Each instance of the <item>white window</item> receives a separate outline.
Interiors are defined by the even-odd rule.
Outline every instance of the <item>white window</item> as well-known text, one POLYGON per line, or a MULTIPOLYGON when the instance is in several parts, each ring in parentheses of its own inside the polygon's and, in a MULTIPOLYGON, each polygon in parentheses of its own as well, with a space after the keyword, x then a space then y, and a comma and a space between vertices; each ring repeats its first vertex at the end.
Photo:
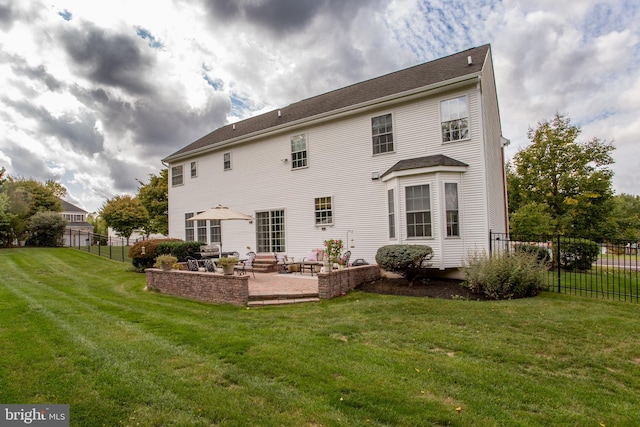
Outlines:
MULTIPOLYGON (((198 223, 196 224, 197 228, 197 241, 200 242, 206 243, 207 241, 207 220, 199 220, 194 222, 198 223)), ((202 213, 203 212, 198 212, 198 214, 202 213)))
POLYGON ((284 210, 271 210, 273 211, 256 212, 256 230, 257 252, 286 252, 285 241, 285 214, 284 210))
POLYGON ((394 190, 389 188, 388 193, 388 217, 389 239, 396 239, 395 222, 395 209, 394 190))
POLYGON ((190 164, 190 168, 191 178, 193 178, 197 177, 197 163, 196 161, 192 161, 190 164))
POLYGON ((180 166, 176 166, 172 167, 172 186, 176 186, 184 184, 183 183, 183 165, 178 165, 180 166))
POLYGON ((221 221, 219 220, 211 220, 210 223, 210 233, 211 239, 210 243, 220 243, 222 242, 221 231, 221 221))
POLYGON ((230 170, 231 168, 231 153, 229 152, 223 154, 223 169, 226 170, 230 170))
POLYGON ((315 225, 328 225, 333 224, 333 216, 332 201, 332 197, 320 197, 315 199, 315 225))
POLYGON ((193 217, 195 213, 185 213, 185 241, 193 241, 195 240, 194 229, 194 221, 189 221, 189 219, 193 217))
POLYGON ((458 187, 457 183, 445 183, 445 196, 446 218, 446 236, 459 236, 459 221, 458 198, 458 187))
POLYGON ((291 149, 292 165, 292 169, 302 168, 307 166, 307 150, 306 137, 303 133, 295 136, 291 138, 291 149))
POLYGON ((443 142, 455 141, 469 138, 469 126, 467 102, 467 96, 462 96, 452 99, 442 101, 440 105, 441 115, 442 134, 443 142))
POLYGON ((407 238, 425 237, 432 237, 432 232, 430 198, 430 185, 425 185, 405 187, 406 207, 407 238))
POLYGON ((373 155, 394 151, 392 115, 390 114, 380 116, 371 118, 372 133, 373 155))

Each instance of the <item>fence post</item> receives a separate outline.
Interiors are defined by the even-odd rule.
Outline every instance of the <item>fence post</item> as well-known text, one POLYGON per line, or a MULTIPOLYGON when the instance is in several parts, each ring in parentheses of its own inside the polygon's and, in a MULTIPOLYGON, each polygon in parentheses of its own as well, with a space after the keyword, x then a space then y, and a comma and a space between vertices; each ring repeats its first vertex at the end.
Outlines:
POLYGON ((560 234, 558 234, 557 237, 557 251, 556 255, 557 269, 558 276, 557 277, 557 292, 560 293, 561 291, 561 273, 560 252, 560 234))
POLYGON ((490 230, 489 237, 490 237, 489 248, 489 258, 493 257, 492 256, 493 237, 493 235, 492 230, 490 230))

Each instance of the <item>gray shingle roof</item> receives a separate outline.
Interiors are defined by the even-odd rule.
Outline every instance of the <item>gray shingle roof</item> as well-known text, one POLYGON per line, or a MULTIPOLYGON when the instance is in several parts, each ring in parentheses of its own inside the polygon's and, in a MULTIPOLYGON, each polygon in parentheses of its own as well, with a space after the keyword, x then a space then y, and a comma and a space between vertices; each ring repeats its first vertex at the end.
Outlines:
POLYGON ((468 165, 464 163, 441 154, 437 155, 434 155, 417 158, 400 160, 394 165, 382 174, 381 178, 393 172, 398 171, 431 167, 442 166, 448 166, 467 167, 468 165))
POLYGON ((461 77, 481 71, 491 45, 487 44, 422 64, 365 81, 297 102, 285 107, 221 127, 170 155, 164 160, 168 161, 173 157, 182 155, 256 132, 262 131, 345 108, 368 102, 461 77), (468 64, 467 56, 472 57, 472 65, 468 64))
POLYGON ((87 213, 87 211, 80 208, 62 199, 58 199, 60 200, 62 204, 63 212, 72 212, 87 213))

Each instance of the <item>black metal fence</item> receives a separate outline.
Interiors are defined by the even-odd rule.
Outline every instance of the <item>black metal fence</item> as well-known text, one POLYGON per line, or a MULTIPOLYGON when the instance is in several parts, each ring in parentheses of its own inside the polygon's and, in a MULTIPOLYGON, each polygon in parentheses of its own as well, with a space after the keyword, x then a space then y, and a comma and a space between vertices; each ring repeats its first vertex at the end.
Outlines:
POLYGON ((561 236, 519 236, 490 232, 490 255, 520 251, 535 253, 547 266, 548 290, 561 293, 634 302, 640 302, 640 287, 638 242, 625 241, 607 242, 595 242, 584 239, 561 236))
POLYGON ((63 236, 63 246, 75 248, 79 250, 85 251, 114 260, 125 262, 130 262, 131 260, 128 255, 130 245, 135 244, 139 239, 131 239, 127 246, 127 239, 118 237, 110 237, 90 232, 74 230, 70 230, 63 236))

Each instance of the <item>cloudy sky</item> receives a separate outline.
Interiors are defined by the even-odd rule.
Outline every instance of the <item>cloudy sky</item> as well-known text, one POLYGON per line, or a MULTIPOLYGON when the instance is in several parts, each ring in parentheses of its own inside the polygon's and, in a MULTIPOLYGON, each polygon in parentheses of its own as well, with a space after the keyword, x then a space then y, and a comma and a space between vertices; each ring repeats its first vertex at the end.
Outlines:
POLYGON ((462 1, 428 0, 125 0, 96 1, 78 0, 0 0, 0 164, 14 177, 57 180, 68 188, 68 200, 91 212, 99 209, 106 199, 118 194, 135 194, 139 180, 145 181, 163 167, 159 160, 218 127, 311 96, 486 43, 492 45, 504 137, 511 139, 508 156, 527 145, 527 129, 561 111, 582 128, 581 141, 597 137, 615 144, 615 192, 640 195, 640 6, 637 0, 466 0, 462 1))

